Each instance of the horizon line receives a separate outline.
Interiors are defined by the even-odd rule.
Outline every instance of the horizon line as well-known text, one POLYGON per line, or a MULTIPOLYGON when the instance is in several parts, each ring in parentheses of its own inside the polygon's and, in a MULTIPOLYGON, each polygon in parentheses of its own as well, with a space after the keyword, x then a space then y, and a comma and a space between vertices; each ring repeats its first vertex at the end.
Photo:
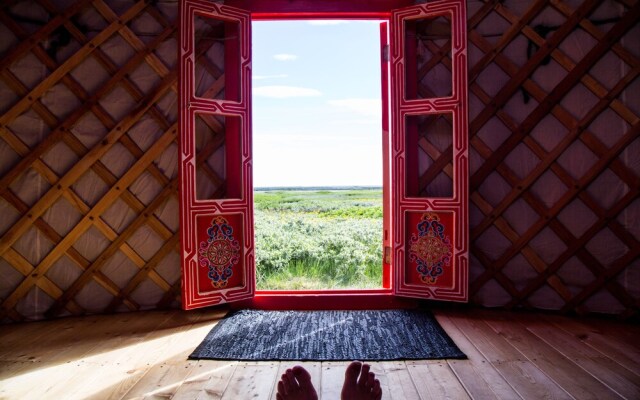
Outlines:
POLYGON ((356 189, 382 189, 382 185, 324 185, 310 186, 293 185, 289 186, 258 186, 254 187, 254 191, 267 190, 290 190, 294 189, 311 190, 321 190, 323 189, 328 190, 333 189, 333 190, 356 189))

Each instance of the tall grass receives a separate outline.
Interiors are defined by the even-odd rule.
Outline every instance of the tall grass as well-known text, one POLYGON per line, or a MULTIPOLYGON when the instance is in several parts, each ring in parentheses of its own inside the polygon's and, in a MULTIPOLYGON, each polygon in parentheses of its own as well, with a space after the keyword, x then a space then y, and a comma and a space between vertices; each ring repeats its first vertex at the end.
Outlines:
POLYGON ((257 288, 263 290, 333 289, 340 288, 368 288, 381 287, 382 271, 382 207, 380 190, 323 191, 280 191, 255 193, 255 221, 256 243, 257 288))

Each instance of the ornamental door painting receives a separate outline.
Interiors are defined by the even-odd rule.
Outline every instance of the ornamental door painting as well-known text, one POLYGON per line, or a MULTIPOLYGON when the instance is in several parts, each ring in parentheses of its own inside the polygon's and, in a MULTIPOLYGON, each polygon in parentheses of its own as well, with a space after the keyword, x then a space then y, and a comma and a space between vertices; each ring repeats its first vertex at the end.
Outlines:
POLYGON ((251 177, 251 124, 250 13, 234 8, 201 0, 183 0, 180 5, 180 20, 181 24, 179 65, 180 71, 180 138, 179 142, 180 172, 180 220, 182 263, 182 307, 187 309, 251 298, 255 292, 253 217, 253 191, 251 177))
POLYGON ((468 281, 468 174, 466 12, 464 0, 447 0, 415 6, 393 11, 391 17, 391 97, 392 133, 391 154, 393 239, 394 293, 401 296, 466 302, 468 281))

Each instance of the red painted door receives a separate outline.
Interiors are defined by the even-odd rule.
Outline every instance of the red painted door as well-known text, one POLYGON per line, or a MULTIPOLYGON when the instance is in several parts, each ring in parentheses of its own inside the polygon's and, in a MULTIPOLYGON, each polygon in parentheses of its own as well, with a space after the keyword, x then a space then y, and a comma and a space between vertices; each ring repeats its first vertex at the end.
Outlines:
POLYGON ((455 301, 467 301, 468 293, 468 158, 467 101, 466 13, 464 0, 447 0, 431 2, 393 11, 390 22, 391 34, 391 151, 394 293, 400 296, 455 301))
POLYGON ((202 0, 184 0, 180 2, 179 97, 180 130, 179 139, 179 168, 180 220, 182 265, 182 305, 184 310, 251 298, 255 291, 251 138, 251 51, 250 14, 243 10, 202 0))
POLYGON ((383 260, 382 262, 383 274, 382 288, 386 289, 391 288, 392 267, 391 252, 392 247, 391 200, 390 145, 389 112, 389 45, 388 22, 381 22, 380 27, 381 69, 382 131, 382 148, 383 186, 382 190, 383 198, 383 260))

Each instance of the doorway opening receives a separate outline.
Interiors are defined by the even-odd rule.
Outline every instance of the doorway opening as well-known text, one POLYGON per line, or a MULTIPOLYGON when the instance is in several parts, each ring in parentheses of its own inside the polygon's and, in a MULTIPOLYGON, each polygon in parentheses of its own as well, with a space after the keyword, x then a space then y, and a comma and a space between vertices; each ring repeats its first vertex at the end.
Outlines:
POLYGON ((288 20, 284 21, 253 21, 252 26, 252 98, 256 280, 258 290, 301 290, 380 289, 383 284, 383 174, 380 29, 379 21, 335 20, 288 20))

